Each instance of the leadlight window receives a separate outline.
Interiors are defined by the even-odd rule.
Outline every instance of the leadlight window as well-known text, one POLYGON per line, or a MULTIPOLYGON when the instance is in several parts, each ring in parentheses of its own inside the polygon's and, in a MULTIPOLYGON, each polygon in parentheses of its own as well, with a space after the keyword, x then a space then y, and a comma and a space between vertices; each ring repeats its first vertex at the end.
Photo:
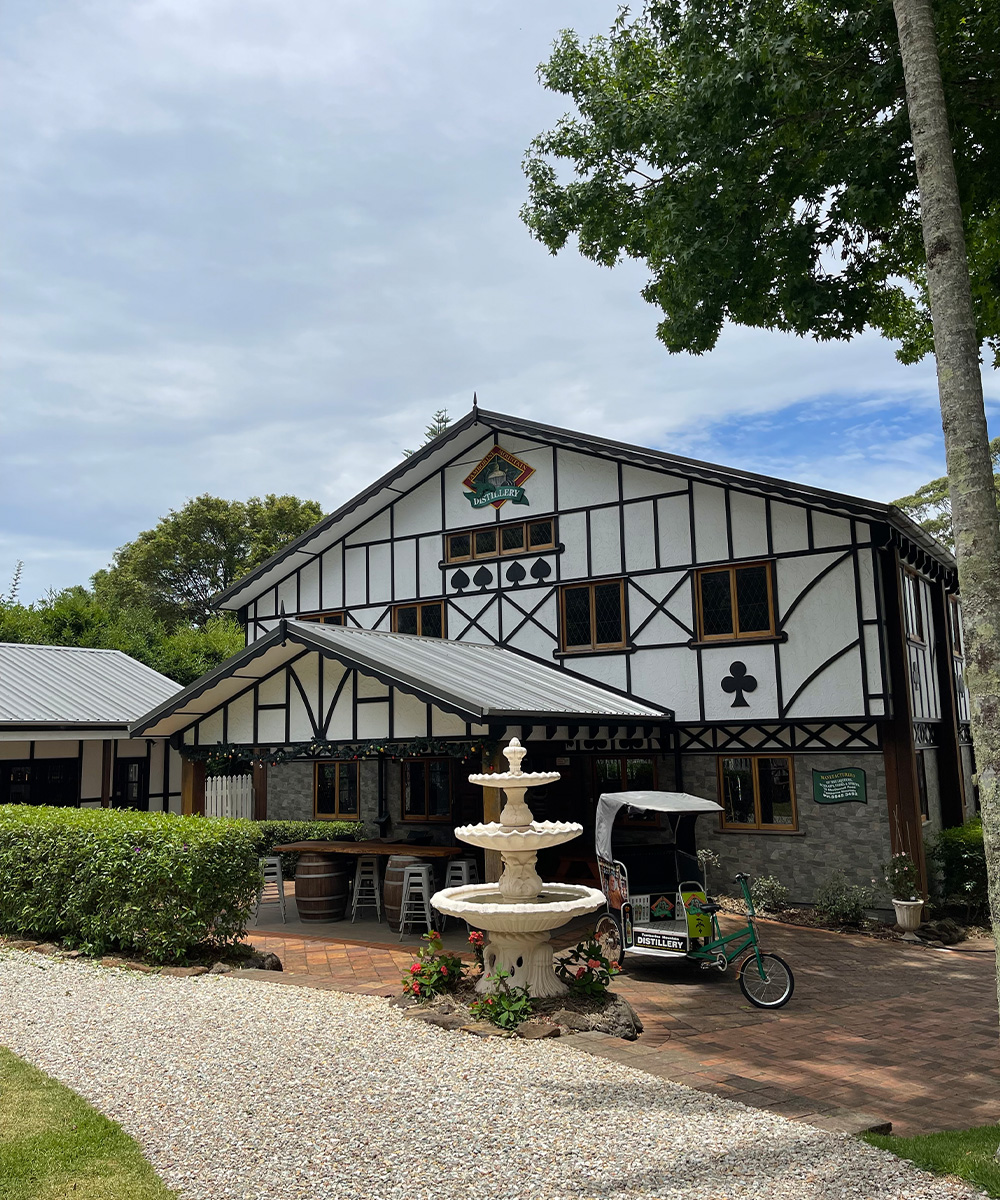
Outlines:
POLYGON ((929 821, 930 817, 925 758, 923 750, 917 750, 915 754, 916 768, 916 774, 919 808, 923 822, 929 821))
POLYGON ((393 611, 393 632, 412 634, 433 638, 444 638, 444 614, 442 601, 424 602, 396 606, 393 611))
POLYGON ((346 626, 346 613, 342 610, 329 610, 314 613, 300 614, 296 619, 304 621, 331 625, 342 626, 346 626))
MULTIPOLYGON (((606 792, 656 790, 656 777, 655 764, 653 758, 622 755, 607 757, 600 757, 594 760, 595 780, 595 796, 606 792)), ((621 818, 625 825, 659 827, 659 814, 625 808, 621 818)))
POLYGON ((920 642, 924 642, 924 622, 920 578, 913 572, 904 569, 902 576, 902 585, 905 631, 908 639, 920 642))
POLYGON ((773 636, 776 631, 772 566, 771 562, 756 562, 750 564, 704 569, 697 572, 696 581, 700 636, 701 640, 732 640, 773 636))
POLYGON ((719 757, 719 789, 723 808, 722 823, 724 828, 768 831, 797 829, 797 822, 791 757, 755 756, 719 757))
POLYGON ((554 523, 551 519, 520 522, 453 533, 446 536, 446 561, 453 562, 494 558, 500 556, 554 548, 554 523))
POLYGON ((314 814, 317 819, 358 819, 360 799, 359 776, 359 762, 317 762, 315 769, 314 814))
POLYGON ((405 760, 402 764, 402 816, 404 820, 435 821, 445 821, 451 818, 452 760, 447 758, 422 758, 405 760))
POLYGON ((948 605, 953 655, 957 658, 964 658, 964 644, 960 602, 957 596, 951 596, 948 605))
POLYGON ((565 586, 561 590, 562 648, 568 652, 617 648, 625 646, 624 580, 615 580, 607 582, 565 586))

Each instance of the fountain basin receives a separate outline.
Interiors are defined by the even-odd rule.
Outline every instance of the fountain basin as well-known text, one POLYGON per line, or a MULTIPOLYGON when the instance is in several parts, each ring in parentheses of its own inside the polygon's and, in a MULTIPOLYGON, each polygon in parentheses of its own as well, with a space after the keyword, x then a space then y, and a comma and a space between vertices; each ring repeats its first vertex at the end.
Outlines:
POLYGON ((487 849, 517 852, 535 852, 575 839, 582 831, 582 826, 576 823, 544 821, 522 826, 507 826, 497 823, 486 823, 455 828, 455 835, 461 841, 487 849))
POLYGON ((518 788, 524 788, 543 785, 559 781, 561 777, 560 773, 544 772, 534 772, 520 773, 506 772, 504 773, 474 774, 468 777, 470 782, 478 786, 498 788, 504 788, 511 786, 518 788))
POLYGON ((601 891, 581 885, 546 883, 532 900, 508 900, 503 897, 496 882, 453 887, 437 892, 433 898, 433 906, 442 913, 459 918, 479 928, 495 933, 543 933, 559 927, 580 916, 604 906, 605 898, 601 891))

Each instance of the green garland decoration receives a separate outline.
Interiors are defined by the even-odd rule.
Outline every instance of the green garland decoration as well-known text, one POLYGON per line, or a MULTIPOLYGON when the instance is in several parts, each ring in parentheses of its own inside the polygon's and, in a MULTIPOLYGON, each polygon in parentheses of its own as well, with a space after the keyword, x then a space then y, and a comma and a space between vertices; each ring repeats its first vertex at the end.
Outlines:
POLYGON ((254 747, 238 744, 218 744, 206 747, 181 746, 180 751, 183 757, 193 762, 204 762, 208 771, 217 773, 240 766, 273 765, 300 760, 356 761, 361 759, 386 758, 395 761, 405 758, 426 756, 451 757, 465 763, 486 753, 492 756, 500 743, 491 739, 455 740, 420 738, 403 741, 381 739, 363 742, 333 742, 321 739, 280 748, 254 747))

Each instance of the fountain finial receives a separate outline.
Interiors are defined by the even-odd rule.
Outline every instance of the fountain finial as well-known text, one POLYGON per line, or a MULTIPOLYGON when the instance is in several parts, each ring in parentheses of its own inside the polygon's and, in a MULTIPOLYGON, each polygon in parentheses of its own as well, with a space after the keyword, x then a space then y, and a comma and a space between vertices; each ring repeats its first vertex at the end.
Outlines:
POLYGON ((504 756, 508 759, 509 771, 511 775, 518 776, 522 774, 521 767, 521 763, 527 752, 525 747, 522 746, 518 738, 514 737, 503 751, 504 756))

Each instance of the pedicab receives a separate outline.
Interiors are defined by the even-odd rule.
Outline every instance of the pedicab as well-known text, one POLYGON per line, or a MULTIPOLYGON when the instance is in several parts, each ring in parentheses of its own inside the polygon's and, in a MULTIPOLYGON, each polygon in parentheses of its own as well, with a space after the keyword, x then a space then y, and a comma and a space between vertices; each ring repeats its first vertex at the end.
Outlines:
POLYGON ((607 958, 620 964, 627 954, 658 959, 683 959, 723 972, 744 955, 738 967, 739 986, 747 1000, 758 1008, 775 1009, 784 1006, 792 996, 795 982, 790 968, 778 955, 761 952, 748 876, 741 873, 736 876, 748 911, 746 925, 723 935, 718 920, 719 905, 709 902, 702 871, 695 850, 694 827, 699 815, 722 812, 718 803, 682 793, 651 791, 631 791, 601 794, 596 810, 595 841, 601 884, 609 909, 598 921, 595 933, 607 958), (639 813, 658 813, 665 818, 667 838, 660 844, 622 845, 613 853, 612 832, 616 815, 625 807, 639 813))

